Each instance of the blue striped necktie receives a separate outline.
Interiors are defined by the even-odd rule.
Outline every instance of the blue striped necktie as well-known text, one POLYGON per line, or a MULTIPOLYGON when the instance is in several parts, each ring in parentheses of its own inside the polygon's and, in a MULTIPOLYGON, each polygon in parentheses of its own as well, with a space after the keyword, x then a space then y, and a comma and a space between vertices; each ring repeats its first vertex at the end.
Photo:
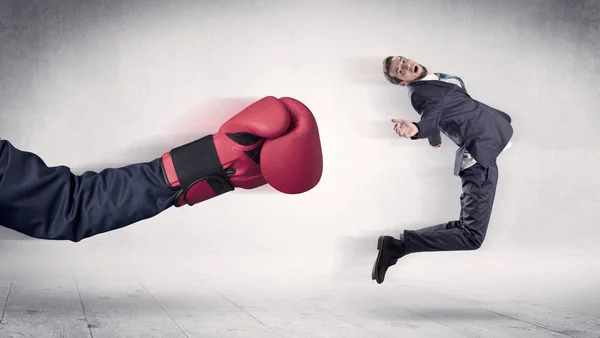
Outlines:
POLYGON ((459 81, 461 85, 461 86, 465 91, 466 93, 466 87, 463 81, 460 77, 446 74, 444 73, 433 73, 441 79, 455 79, 459 81))

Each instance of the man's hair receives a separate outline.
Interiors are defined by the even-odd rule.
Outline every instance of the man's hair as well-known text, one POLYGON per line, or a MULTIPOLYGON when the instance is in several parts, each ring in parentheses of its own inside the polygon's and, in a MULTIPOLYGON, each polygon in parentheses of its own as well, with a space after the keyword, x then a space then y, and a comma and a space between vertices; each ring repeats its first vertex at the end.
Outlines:
POLYGON ((387 81, 395 85, 399 84, 402 81, 395 77, 390 74, 389 70, 391 63, 391 62, 394 57, 395 56, 387 56, 383 61, 383 74, 387 81))

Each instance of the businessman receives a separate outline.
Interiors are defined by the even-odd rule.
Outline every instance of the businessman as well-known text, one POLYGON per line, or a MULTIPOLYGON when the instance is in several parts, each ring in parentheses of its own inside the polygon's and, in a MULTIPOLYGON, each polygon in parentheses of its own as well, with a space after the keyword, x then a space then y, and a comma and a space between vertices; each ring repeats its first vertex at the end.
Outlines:
POLYGON ((378 254, 372 270, 372 279, 379 284, 383 283, 388 268, 396 264, 399 259, 411 253, 438 251, 474 250, 479 249, 485 238, 492 211, 498 179, 497 157, 509 146, 513 133, 510 115, 476 100, 469 95, 461 78, 441 73, 430 73, 426 67, 411 59, 401 56, 388 56, 383 61, 383 75, 391 84, 407 87, 412 106, 420 116, 418 123, 403 119, 393 119, 394 129, 398 136, 414 140, 427 139, 431 146, 438 147, 442 144, 441 131, 459 147, 456 154, 454 168, 454 175, 459 176, 462 182, 461 211, 458 218, 447 222, 418 230, 406 230, 397 238, 390 236, 379 236, 377 246, 378 254))
MULTIPOLYGON (((318 127, 314 116, 304 104, 292 98, 278 98, 267 96, 250 105, 224 123, 216 134, 207 136, 176 148, 151 161, 112 169, 75 175, 65 166, 49 167, 34 153, 19 150, 6 140, 0 140, 0 225, 37 239, 78 241, 127 226, 156 215, 173 206, 193 205, 232 191, 236 188, 251 189, 268 184, 280 192, 287 194, 299 194, 314 188, 320 181, 323 163, 318 127)), ((235 212, 235 205, 231 205, 231 212, 235 212)))

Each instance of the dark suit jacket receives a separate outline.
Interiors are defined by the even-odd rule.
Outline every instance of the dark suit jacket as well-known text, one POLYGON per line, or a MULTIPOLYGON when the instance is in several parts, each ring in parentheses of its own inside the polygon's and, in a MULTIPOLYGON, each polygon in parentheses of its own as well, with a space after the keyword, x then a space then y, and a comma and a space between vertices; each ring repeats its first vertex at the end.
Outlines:
POLYGON ((471 98, 460 86, 442 81, 430 80, 412 83, 409 88, 412 106, 422 117, 416 124, 420 131, 412 139, 419 139, 428 138, 431 145, 439 145, 441 141, 441 130, 460 147, 467 150, 479 164, 486 168, 494 161, 507 145, 513 134, 513 129, 511 125, 511 117, 507 114, 471 98))
POLYGON ((79 241, 85 238, 124 227, 144 219, 154 216, 172 206, 178 192, 167 186, 161 167, 160 159, 113 169, 106 169, 98 173, 89 171, 81 175, 75 175, 65 166, 49 167, 35 154, 19 150, 6 140, 0 140, 0 225, 35 238, 43 239, 79 241))

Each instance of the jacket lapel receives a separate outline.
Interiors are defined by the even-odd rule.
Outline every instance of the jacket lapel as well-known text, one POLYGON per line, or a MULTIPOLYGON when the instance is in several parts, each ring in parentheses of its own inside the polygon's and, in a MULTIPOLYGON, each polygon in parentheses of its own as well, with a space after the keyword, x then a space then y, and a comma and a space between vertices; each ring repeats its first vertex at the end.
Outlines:
POLYGON ((443 81, 437 80, 426 80, 424 81, 420 81, 410 84, 410 86, 414 89, 421 86, 425 86, 429 85, 441 87, 448 89, 457 89, 461 92, 470 97, 470 96, 461 86, 443 81))

